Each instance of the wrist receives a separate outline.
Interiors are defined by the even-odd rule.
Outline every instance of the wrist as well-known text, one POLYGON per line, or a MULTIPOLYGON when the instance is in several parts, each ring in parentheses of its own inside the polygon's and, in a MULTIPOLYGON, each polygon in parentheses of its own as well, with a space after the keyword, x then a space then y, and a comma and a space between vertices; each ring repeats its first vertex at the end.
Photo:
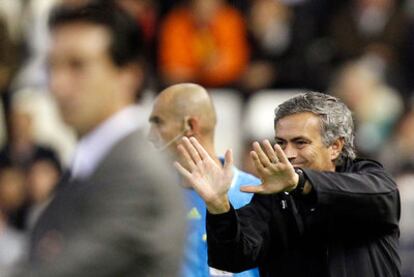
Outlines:
POLYGON ((214 214, 220 214, 228 212, 230 209, 230 204, 227 195, 226 196, 218 199, 209 203, 206 203, 207 209, 209 213, 214 214))
POLYGON ((292 183, 292 184, 288 186, 285 190, 285 191, 290 193, 294 191, 297 187, 299 180, 299 176, 296 172, 296 170, 293 178, 292 183))
POLYGON ((307 186, 308 183, 305 175, 302 169, 300 168, 295 168, 295 172, 297 176, 298 179, 295 187, 291 192, 291 194, 296 195, 302 195, 308 193, 309 193, 310 189, 309 186, 307 186))

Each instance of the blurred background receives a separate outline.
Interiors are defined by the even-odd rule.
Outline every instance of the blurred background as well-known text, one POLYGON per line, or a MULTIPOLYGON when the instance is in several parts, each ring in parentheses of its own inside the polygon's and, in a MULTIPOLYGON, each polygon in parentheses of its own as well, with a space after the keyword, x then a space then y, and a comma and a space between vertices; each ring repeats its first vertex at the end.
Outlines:
MULTIPOLYGON (((400 188, 402 201, 401 248, 403 263, 403 276, 414 276, 414 158, 414 0, 161 0, 112 0, 129 12, 143 29, 146 43, 146 83, 139 97, 147 118, 156 93, 169 85, 181 82, 196 82, 208 88, 213 97, 218 115, 217 152, 222 154, 228 147, 233 149, 238 167, 254 173, 248 155, 253 140, 273 139, 273 111, 278 104, 290 97, 305 90, 314 90, 338 96, 353 110, 356 127, 356 143, 359 156, 377 159, 394 175, 400 188)), ((53 99, 48 92, 45 62, 49 42, 47 25, 48 15, 54 5, 81 5, 89 0, 0 0, 0 267, 0 277, 24 254, 25 237, 42 209, 49 201, 57 181, 70 162, 77 136, 61 120, 53 99)))

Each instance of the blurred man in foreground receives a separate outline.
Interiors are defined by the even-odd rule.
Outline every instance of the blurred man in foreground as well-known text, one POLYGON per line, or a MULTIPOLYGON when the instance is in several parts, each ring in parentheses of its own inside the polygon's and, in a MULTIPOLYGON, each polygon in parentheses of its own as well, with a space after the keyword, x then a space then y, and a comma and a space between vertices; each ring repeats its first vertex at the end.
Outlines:
MULTIPOLYGON (((206 90, 197 84, 185 83, 171 86, 161 92, 155 101, 149 120, 151 124, 149 138, 158 149, 168 149, 170 153, 177 157, 177 145, 183 136, 190 137, 195 136, 205 148, 209 155, 217 166, 222 166, 223 158, 218 158, 215 152, 214 136, 216 123, 216 115, 212 101, 206 90)), ((187 218, 189 222, 189 229, 187 233, 187 240, 185 256, 182 272, 182 276, 189 277, 227 276, 230 274, 210 267, 207 263, 207 248, 205 223, 206 207, 202 200, 193 189, 184 189, 187 202, 187 218)), ((251 175, 239 170, 233 166, 228 170, 231 177, 231 183, 229 191, 229 196, 234 206, 239 207, 243 206, 250 201, 252 194, 240 192, 240 185, 252 185, 261 183, 258 179, 251 175)), ((236 274, 236 276, 259 276, 256 269, 236 274)))
POLYGON ((227 271, 236 272, 259 266, 261 276, 329 276, 380 277, 400 276, 400 260, 397 251, 399 233, 400 201, 396 184, 378 162, 355 158, 353 124, 350 110, 337 98, 324 94, 311 92, 294 97, 278 106, 275 113, 275 143, 274 148, 267 139, 261 145, 255 141, 251 155, 262 181, 262 185, 242 187, 243 191, 256 193, 250 204, 238 210, 234 208, 227 194, 231 181, 229 175, 232 164, 232 153, 227 151, 224 167, 218 167, 195 138, 185 139, 179 149, 185 160, 188 170, 176 162, 177 168, 189 181, 205 202, 208 210, 207 219, 207 231, 210 265, 227 271))
POLYGON ((74 8, 62 7, 53 13, 50 20, 52 43, 48 58, 49 80, 50 89, 55 96, 63 118, 81 137, 74 156, 70 179, 62 182, 58 188, 53 199, 34 228, 30 243, 30 262, 18 276, 58 277, 63 276, 175 276, 178 271, 184 234, 184 218, 179 189, 173 182, 174 178, 167 170, 168 166, 159 154, 149 151, 141 130, 142 121, 139 109, 132 105, 142 81, 141 60, 141 35, 135 22, 119 9, 109 4, 90 4, 74 8))

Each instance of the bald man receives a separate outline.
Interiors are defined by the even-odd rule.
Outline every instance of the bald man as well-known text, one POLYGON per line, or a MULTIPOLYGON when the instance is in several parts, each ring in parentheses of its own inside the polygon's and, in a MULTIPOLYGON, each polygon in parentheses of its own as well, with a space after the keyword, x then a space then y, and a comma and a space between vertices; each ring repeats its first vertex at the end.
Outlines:
MULTIPOLYGON (((214 137, 216 122, 216 115, 213 103, 207 91, 199 85, 187 83, 170 86, 162 91, 156 99, 149 119, 151 126, 149 134, 149 139, 158 150, 167 150, 178 159, 177 146, 180 142, 182 137, 195 137, 203 146, 211 157, 219 164, 223 164, 223 159, 218 157, 215 152, 214 137)), ((187 216, 189 227, 187 238, 187 244, 181 276, 190 277, 225 276, 233 276, 244 277, 259 276, 257 269, 247 271, 235 274, 221 271, 209 267, 207 263, 207 250, 205 220, 206 212, 206 206, 200 197, 191 189, 185 189, 188 208, 187 216)), ((234 167, 232 184, 229 193, 229 197, 236 207, 240 207, 249 203, 253 195, 241 192, 240 186, 248 184, 255 185, 261 183, 257 178, 234 167)))

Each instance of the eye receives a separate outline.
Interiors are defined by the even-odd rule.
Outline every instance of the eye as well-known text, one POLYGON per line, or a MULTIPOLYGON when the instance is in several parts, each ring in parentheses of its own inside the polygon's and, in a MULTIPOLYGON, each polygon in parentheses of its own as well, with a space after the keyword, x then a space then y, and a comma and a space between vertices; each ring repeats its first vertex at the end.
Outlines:
POLYGON ((69 67, 70 65, 71 69, 78 71, 84 70, 86 66, 86 63, 82 60, 78 59, 74 59, 69 62, 69 67))
POLYGON ((154 116, 150 118, 149 121, 150 123, 154 125, 159 126, 162 124, 162 120, 158 117, 156 116, 154 116))
POLYGON ((305 140, 297 140, 299 141, 295 141, 295 143, 298 149, 300 149, 304 147, 308 144, 309 144, 309 142, 305 140))
POLYGON ((286 146, 286 142, 281 140, 276 140, 275 143, 278 144, 283 150, 286 146))

